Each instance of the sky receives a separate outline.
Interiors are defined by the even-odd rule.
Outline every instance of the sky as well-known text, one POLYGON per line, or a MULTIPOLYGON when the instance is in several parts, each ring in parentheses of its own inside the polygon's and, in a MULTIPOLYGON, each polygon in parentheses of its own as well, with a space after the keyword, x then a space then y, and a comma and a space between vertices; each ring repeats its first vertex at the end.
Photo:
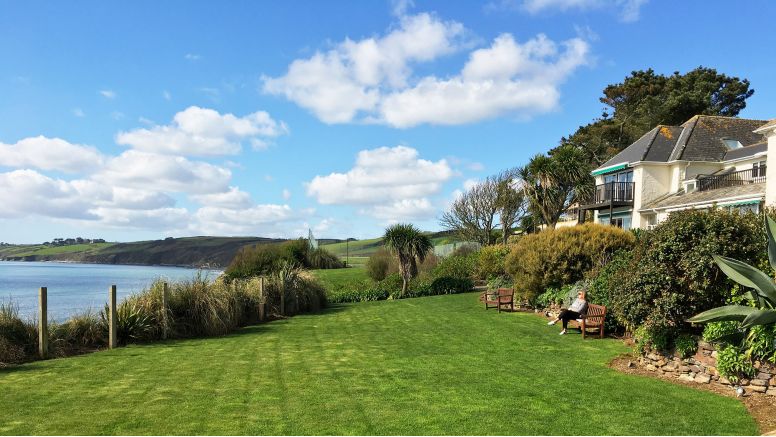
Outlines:
POLYGON ((37 243, 60 237, 104 238, 109 241, 132 241, 196 235, 299 237, 311 230, 319 238, 367 238, 379 236, 389 223, 410 222, 425 230, 439 230, 438 217, 458 194, 479 179, 522 164, 601 114, 600 92, 608 84, 621 82, 631 71, 652 68, 660 73, 685 72, 701 65, 750 80, 755 91, 741 117, 764 119, 776 118, 776 60, 770 55, 776 42, 772 27, 776 1, 736 2, 712 1, 602 0, 382 1, 250 1, 16 2, 0 0, 0 242, 37 243))

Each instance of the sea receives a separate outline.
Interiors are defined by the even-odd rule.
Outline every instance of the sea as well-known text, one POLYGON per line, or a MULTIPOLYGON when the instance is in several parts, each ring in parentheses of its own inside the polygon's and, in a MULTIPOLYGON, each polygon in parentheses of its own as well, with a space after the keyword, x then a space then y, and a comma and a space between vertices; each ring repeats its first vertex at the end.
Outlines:
POLYGON ((67 263, 61 262, 25 262, 4 261, 0 263, 0 303, 14 305, 24 318, 34 318, 37 314, 39 287, 47 287, 48 305, 48 320, 62 322, 72 315, 91 310, 98 313, 107 302, 111 285, 117 285, 117 300, 121 301, 126 296, 141 291, 160 278, 169 281, 190 280, 200 273, 213 280, 222 272, 217 270, 202 270, 178 267, 67 263))

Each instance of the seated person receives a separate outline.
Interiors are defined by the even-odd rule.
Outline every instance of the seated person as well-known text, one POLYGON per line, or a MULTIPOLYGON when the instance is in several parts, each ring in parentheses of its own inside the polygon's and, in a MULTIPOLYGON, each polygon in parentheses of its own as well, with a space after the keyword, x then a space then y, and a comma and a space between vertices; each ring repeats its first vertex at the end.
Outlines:
POLYGON ((563 328, 559 335, 563 335, 567 333, 567 325, 569 320, 575 320, 580 318, 585 315, 588 307, 588 304, 586 300, 586 291, 580 291, 577 295, 577 297, 574 301, 568 308, 561 311, 557 318, 547 323, 551 326, 555 324, 559 321, 562 321, 562 326, 563 328))

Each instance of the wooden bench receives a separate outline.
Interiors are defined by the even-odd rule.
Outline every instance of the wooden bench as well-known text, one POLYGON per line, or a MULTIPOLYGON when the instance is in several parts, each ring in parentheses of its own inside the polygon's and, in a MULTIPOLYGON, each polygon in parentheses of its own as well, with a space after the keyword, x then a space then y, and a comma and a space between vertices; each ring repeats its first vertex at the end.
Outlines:
POLYGON ((588 304, 587 314, 580 319, 574 320, 570 320, 569 323, 574 323, 579 330, 580 328, 584 340, 587 329, 598 329, 600 338, 604 338, 604 325, 606 313, 606 307, 600 305, 588 304))
POLYGON ((508 288, 500 288, 494 293, 484 293, 481 297, 485 304, 485 309, 493 308, 497 308, 498 312, 500 312, 503 306, 509 306, 510 311, 514 311, 514 300, 513 302, 514 289, 508 288), (495 297, 495 299, 488 299, 489 295, 495 297))

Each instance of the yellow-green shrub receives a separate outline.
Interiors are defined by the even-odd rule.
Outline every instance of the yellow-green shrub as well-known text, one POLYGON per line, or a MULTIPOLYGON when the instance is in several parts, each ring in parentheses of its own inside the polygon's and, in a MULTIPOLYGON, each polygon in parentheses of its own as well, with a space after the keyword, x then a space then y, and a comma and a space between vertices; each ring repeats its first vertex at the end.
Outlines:
POLYGON ((635 241, 634 235, 630 232, 611 226, 589 223, 581 225, 556 229, 548 229, 535 234, 523 236, 512 248, 505 262, 505 270, 514 277, 516 287, 526 299, 531 300, 548 288, 553 287, 557 288, 581 280, 588 271, 607 262, 615 251, 632 247, 635 241))
POLYGON ((507 275, 505 264, 506 259, 510 252, 510 246, 501 244, 484 247, 480 250, 475 272, 478 279, 490 279, 500 277, 507 275))

